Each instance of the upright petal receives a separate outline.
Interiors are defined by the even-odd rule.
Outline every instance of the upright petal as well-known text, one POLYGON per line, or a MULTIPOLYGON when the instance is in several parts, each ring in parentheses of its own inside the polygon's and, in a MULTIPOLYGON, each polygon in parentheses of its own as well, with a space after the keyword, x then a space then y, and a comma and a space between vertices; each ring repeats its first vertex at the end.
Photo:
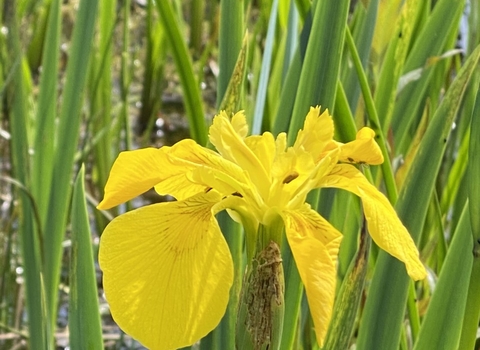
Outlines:
POLYGON ((119 216, 108 225, 101 238, 99 260, 103 275, 104 290, 114 318, 121 328, 149 348, 156 349, 175 349, 192 344, 216 327, 225 312, 233 279, 233 265, 229 250, 212 212, 212 206, 221 199, 217 193, 211 191, 196 196, 184 201, 155 204, 138 209, 119 216))
POLYGON ((333 138, 334 132, 334 126, 332 118, 327 110, 320 114, 320 107, 314 107, 316 108, 311 107, 309 112, 306 117, 303 130, 299 131, 293 147, 303 149, 311 154, 316 162, 318 161, 326 146, 330 143, 333 138))
POLYGON ((335 167, 330 174, 322 179, 320 187, 334 187, 344 189, 356 194, 361 198, 370 234, 378 246, 392 255, 405 263, 409 275, 415 280, 419 280, 426 277, 426 270, 420 260, 418 251, 410 235, 399 219, 394 209, 391 205, 386 197, 372 185, 368 181, 362 173, 352 165, 344 164, 340 164, 335 167))
POLYGON ((272 164, 274 160, 276 151, 276 147, 275 140, 273 136, 270 132, 266 132, 261 135, 253 135, 245 138, 245 144, 250 148, 257 158, 261 160, 267 174, 270 174, 272 164))
POLYGON ((331 318, 333 309, 336 287, 337 254, 341 238, 341 234, 316 212, 306 206, 300 211, 284 212, 286 234, 300 275, 304 285, 314 325, 318 343, 322 347, 331 318), (326 246, 323 242, 328 242, 326 246))
POLYGON ((244 125, 238 121, 245 118, 242 112, 235 114, 231 122, 226 112, 222 112, 214 117, 212 125, 209 130, 209 136, 211 143, 215 146, 218 151, 224 158, 233 162, 248 172, 258 191, 266 197, 269 187, 269 177, 262 160, 258 159, 254 152, 247 146, 242 135, 244 135, 243 128, 237 125, 244 125))
POLYGON ((382 164, 384 160, 383 155, 378 144, 374 141, 375 133, 372 129, 365 127, 357 131, 356 140, 344 144, 340 144, 340 160, 345 162, 354 163, 362 163, 374 165, 382 164))

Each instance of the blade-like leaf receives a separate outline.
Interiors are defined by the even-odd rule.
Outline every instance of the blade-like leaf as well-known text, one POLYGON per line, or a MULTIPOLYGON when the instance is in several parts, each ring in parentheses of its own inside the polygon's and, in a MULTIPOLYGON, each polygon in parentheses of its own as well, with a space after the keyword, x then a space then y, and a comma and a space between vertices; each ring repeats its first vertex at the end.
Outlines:
POLYGON ((328 350, 347 349, 351 338, 358 308, 363 293, 363 289, 367 270, 368 259, 370 244, 370 237, 366 229, 366 223, 364 220, 364 225, 360 237, 360 242, 358 251, 349 268, 344 279, 335 303, 332 320, 326 338, 323 350, 328 350))
POLYGON ((278 7, 278 0, 274 0, 272 6, 265 45, 265 50, 263 56, 258 89, 256 98, 255 109, 252 126, 251 134, 260 134, 263 118, 267 93, 267 89, 269 81, 270 68, 271 64, 274 45, 274 36, 276 27, 276 23, 278 7))
POLYGON ((32 177, 32 192, 36 199, 42 222, 46 220, 47 209, 54 161, 54 135, 57 104, 57 83, 60 50, 61 10, 61 0, 53 0, 49 6, 48 21, 44 45, 42 63, 42 71, 40 81, 38 101, 38 110, 36 118, 37 123, 35 129, 34 147, 35 151, 32 160, 32 177))
POLYGON ((184 100, 191 136, 195 140, 202 145, 206 145, 207 141, 206 130, 206 125, 201 97, 199 84, 194 74, 193 69, 192 60, 187 48, 184 38, 182 36, 177 16, 175 14, 171 1, 160 0, 156 0, 156 4, 164 26, 166 35, 170 44, 180 78, 184 95, 184 100))
POLYGON ((84 180, 84 166, 81 167, 74 185, 72 204, 72 224, 70 272, 69 319, 69 325, 70 347, 72 350, 93 349, 91 350, 103 349, 103 344, 101 323, 99 311, 98 296, 90 230, 88 214, 85 199, 84 180))
POLYGON ((468 290, 470 273, 473 262, 471 232, 470 220, 468 206, 466 205, 448 252, 432 297, 428 307, 428 311, 423 321, 417 341, 413 350, 448 349, 456 349, 459 343, 463 322, 462 323, 466 303, 466 299, 468 290))
POLYGON ((314 3, 312 27, 306 50, 299 83, 289 129, 288 140, 289 144, 293 143, 308 111, 310 106, 321 105, 323 109, 333 109, 337 83, 344 40, 346 22, 348 13, 349 0, 340 1, 319 1, 314 3))
POLYGON ((55 160, 51 190, 49 200, 48 213, 44 231, 49 233, 45 237, 43 244, 45 267, 45 286, 47 297, 47 307, 50 313, 51 321, 54 325, 57 305, 59 273, 62 251, 62 241, 64 236, 71 193, 71 178, 74 161, 74 157, 79 137, 82 104, 95 22, 98 0, 82 0, 79 5, 69 57, 66 75, 66 81, 63 93, 63 102, 57 132, 57 142, 54 156, 55 160))

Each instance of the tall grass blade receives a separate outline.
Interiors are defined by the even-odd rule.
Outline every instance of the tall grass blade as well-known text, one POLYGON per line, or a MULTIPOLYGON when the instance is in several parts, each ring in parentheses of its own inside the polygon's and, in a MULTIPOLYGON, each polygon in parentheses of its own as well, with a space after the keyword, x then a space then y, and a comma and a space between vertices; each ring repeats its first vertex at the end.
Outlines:
POLYGON ((242 39, 244 35, 244 0, 220 0, 220 15, 219 38, 218 48, 219 74, 217 84, 217 107, 219 107, 229 84, 240 51, 242 46, 242 39))
MULTIPOLYGON (((363 4, 356 6, 355 13, 356 16, 352 33, 354 40, 363 69, 366 71, 368 67, 368 62, 372 45, 373 36, 376 23, 379 0, 373 0, 364 8, 363 4)), ((342 66, 342 80, 346 95, 347 95, 350 107, 353 111, 356 109, 360 92, 357 75, 352 65, 347 63, 342 66)), ((350 54, 346 53, 343 59, 349 62, 350 54)))
POLYGON ((55 122, 57 107, 57 82, 60 50, 61 12, 61 0, 52 0, 49 7, 48 16, 48 22, 46 32, 46 39, 44 44, 38 101, 38 106, 36 118, 37 124, 35 127, 34 148, 35 151, 32 158, 32 192, 35 198, 40 212, 41 222, 45 222, 48 209, 48 202, 52 177, 54 158, 55 122))
POLYGON ((332 320, 325 340, 325 344, 322 349, 327 350, 347 349, 350 343, 350 340, 353 330, 357 312, 363 291, 368 264, 368 260, 370 244, 370 237, 366 229, 365 219, 360 236, 360 242, 358 251, 349 268, 344 279, 336 300, 333 312, 332 320))
POLYGON ((91 73, 90 71, 91 78, 89 84, 89 88, 91 96, 91 102, 90 115, 92 119, 93 129, 93 133, 97 134, 103 131, 104 133, 95 145, 94 152, 96 172, 95 181, 100 191, 99 196, 103 198, 103 187, 107 180, 113 160, 112 147, 114 136, 113 131, 116 129, 108 127, 112 124, 112 68, 113 36, 115 27, 116 5, 116 1, 100 1, 98 9, 98 47, 95 47, 93 58, 90 65, 91 73))
POLYGON ((44 228, 45 236, 43 244, 45 267, 45 285, 47 297, 47 306, 51 324, 55 324, 57 303, 59 275, 62 251, 62 241, 64 236, 71 193, 71 178, 74 161, 74 157, 79 137, 81 114, 81 109, 93 36, 98 0, 82 0, 79 5, 70 51, 66 75, 66 82, 63 94, 63 100, 57 133, 54 165, 51 190, 46 223, 44 228))
POLYGON ((231 78, 226 91, 223 95, 223 99, 218 109, 219 111, 224 110, 229 114, 236 113, 240 107, 242 89, 242 85, 245 78, 248 43, 248 31, 244 37, 242 47, 239 53, 239 55, 232 73, 231 78))
POLYGON ((165 47, 166 43, 165 30, 161 24, 154 20, 155 10, 155 4, 150 0, 147 7, 146 22, 146 41, 145 68, 142 83, 141 108, 139 118, 139 123, 138 127, 140 132, 145 135, 144 140, 150 140, 150 133, 156 119, 157 114, 160 108, 161 103, 162 85, 166 51, 165 47))
POLYGON ((321 105, 323 109, 328 108, 332 110, 334 106, 336 88, 340 66, 340 58, 342 54, 349 4, 349 0, 339 1, 319 1, 314 4, 312 28, 307 47, 295 99, 288 137, 288 143, 292 144, 297 135, 297 131, 303 126, 305 116, 311 106, 321 105))
POLYGON ((103 349, 102 330, 99 311, 98 294, 96 283, 96 278, 88 214, 85 199, 84 177, 86 169, 82 166, 77 176, 74 186, 73 192, 71 221, 72 225, 70 271, 69 321, 70 348, 74 350, 92 349, 91 350, 103 349))
MULTIPOLYGON (((398 215, 416 242, 420 238, 430 199, 432 194, 435 180, 439 170, 442 157, 451 128, 467 85, 480 56, 480 47, 477 47, 467 61, 450 87, 435 114, 426 132, 399 196, 396 207, 398 215)), ((409 281, 404 266, 396 259, 384 252, 380 252, 377 260, 376 267, 365 307, 358 338, 357 349, 381 349, 385 350, 398 349, 409 281)))
POLYGON ((28 69, 20 48, 19 30, 15 10, 15 2, 11 2, 8 6, 4 7, 5 14, 10 32, 7 44, 9 49, 12 75, 12 81, 6 86, 8 99, 12 104, 12 112, 10 116, 11 146, 11 154, 14 176, 24 190, 19 192, 21 216, 18 229, 22 256, 24 266, 26 302, 28 317, 29 343, 31 347, 41 350, 48 349, 51 339, 48 326, 48 319, 44 303, 44 291, 42 283, 41 237, 39 233, 41 228, 35 225, 34 219, 35 215, 31 200, 25 189, 30 185, 29 161, 27 127, 27 110, 25 102, 28 97, 25 87, 25 80, 28 75, 28 69))
POLYGON ((471 225, 475 242, 480 245, 480 216, 477 214, 480 213, 480 163, 478 160, 478 155, 480 155, 480 90, 478 90, 474 108, 471 118, 470 136, 468 164, 468 174, 469 196, 469 205, 471 225))
POLYGON ((424 318, 414 350, 447 349, 457 349, 459 342, 463 324, 462 320, 466 304, 466 300, 469 284, 469 279, 473 262, 470 217, 468 209, 468 205, 465 205, 459 224, 455 233, 432 297, 430 301, 427 313, 424 318))
POLYGON ((156 0, 157 8, 161 17, 162 21, 174 58, 178 74, 179 74, 184 95, 184 100, 191 137, 202 145, 206 145, 207 141, 207 129, 204 114, 199 84, 194 74, 191 56, 188 51, 187 46, 180 30, 178 17, 175 13, 171 1, 160 0, 156 0))
MULTIPOLYGON (((422 8, 420 0, 407 0, 404 4, 393 36, 390 41, 381 69, 375 96, 375 103, 381 122, 384 134, 389 130, 394 106, 397 95, 397 90, 398 84, 405 62, 412 39, 415 23, 415 19, 420 16, 422 8)), ((381 29, 377 27, 377 31, 384 31, 381 29)), ((384 15, 384 19, 389 17, 384 15)))
POLYGON ((386 140, 382 130, 371 92, 367 80, 363 67, 352 36, 347 26, 346 31, 346 42, 350 53, 359 79, 360 85, 365 103, 368 116, 371 127, 375 132, 382 153, 385 160, 381 165, 382 171, 384 178, 388 197, 391 203, 395 204, 397 197, 397 193, 396 186, 386 140))
POLYGON ((261 133, 261 130, 265 105, 270 74, 270 70, 274 46, 275 32, 278 14, 278 0, 273 0, 268 27, 267 34, 260 73, 260 76, 256 99, 251 133, 257 135, 261 133))
POLYGON ((424 100, 427 89, 431 83, 434 76, 434 67, 437 59, 428 59, 440 55, 451 48, 456 38, 458 25, 465 4, 464 0, 441 0, 437 2, 422 31, 417 37, 403 68, 403 74, 407 73, 419 68, 424 68, 420 80, 411 83, 404 87, 399 95, 394 107, 392 118, 392 126, 396 142, 397 153, 404 153, 412 136, 408 134, 410 125, 416 121, 417 123, 421 115, 421 107, 424 100))
POLYGON ((470 276, 470 282, 467 300, 463 322, 462 332, 458 349, 473 349, 475 345, 477 331, 480 318, 480 298, 477 296, 480 295, 480 218, 478 214, 480 211, 480 185, 478 181, 480 177, 480 164, 478 161, 478 154, 480 154, 480 92, 477 92, 475 104, 471 118, 470 137, 468 171, 468 182, 469 188, 468 195, 469 199, 468 203, 468 207, 470 215, 470 221, 473 238, 473 264, 470 276))

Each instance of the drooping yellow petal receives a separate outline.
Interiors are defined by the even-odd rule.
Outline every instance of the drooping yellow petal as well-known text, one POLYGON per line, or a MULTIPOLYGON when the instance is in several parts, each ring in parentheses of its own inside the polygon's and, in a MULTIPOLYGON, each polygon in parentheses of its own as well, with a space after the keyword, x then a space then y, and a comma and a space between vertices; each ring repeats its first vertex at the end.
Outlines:
POLYGON ((325 187, 334 187, 344 189, 356 194, 361 198, 368 226, 369 232, 378 246, 400 260, 405 263, 408 274, 415 280, 419 280, 426 277, 426 270, 420 260, 418 251, 413 240, 407 230, 403 225, 386 197, 372 185, 368 181, 362 173, 352 165, 344 164, 339 164, 332 170, 331 174, 323 178, 320 186, 325 187))
POLYGON ((327 249, 332 260, 336 261, 340 245, 343 235, 316 211, 312 209, 308 203, 304 203, 301 207, 295 210, 285 210, 284 212, 285 225, 293 232, 297 232, 298 234, 311 236, 322 243, 327 249))
POLYGON ((342 235, 316 212, 305 206, 301 211, 284 212, 286 234, 300 275, 304 285, 315 329, 317 340, 321 348, 331 319, 333 309, 336 287, 337 256, 342 235), (323 241, 329 241, 328 246, 324 245, 323 241))
POLYGON ((212 212, 212 208, 221 198, 214 190, 196 196, 184 201, 155 204, 138 209, 119 216, 108 225, 101 238, 99 260, 103 275, 104 290, 114 318, 121 328, 149 348, 158 350, 178 348, 192 344, 216 327, 225 312, 233 279, 233 265, 229 250, 212 212))
POLYGON ((107 209, 129 200, 145 192, 161 181, 165 175, 169 175, 165 166, 168 162, 165 152, 168 148, 167 147, 160 149, 148 148, 132 151, 121 152, 112 167, 105 189, 105 196, 101 203, 98 205, 98 209, 107 209))
POLYGON ((346 162, 353 163, 376 165, 382 164, 384 160, 382 153, 379 146, 375 141, 375 132, 371 129, 367 127, 364 127, 358 131, 356 135, 356 140, 344 144, 340 144, 340 151, 341 149, 339 160, 346 162))
POLYGON ((237 120, 244 120, 244 116, 242 112, 235 114, 233 118, 233 126, 226 112, 222 112, 214 117, 212 125, 209 130, 209 138, 211 142, 225 159, 229 160, 248 172, 252 181, 255 185, 258 191, 266 197, 270 184, 269 177, 262 160, 258 159, 254 152, 246 145, 244 139, 234 126, 238 128, 237 124, 244 125, 237 120))
POLYGON ((332 118, 327 110, 320 114, 320 107, 311 107, 309 112, 306 117, 303 129, 299 131, 293 147, 296 149, 303 149, 311 154, 316 163, 323 152, 326 146, 332 141, 334 133, 334 126, 332 118))

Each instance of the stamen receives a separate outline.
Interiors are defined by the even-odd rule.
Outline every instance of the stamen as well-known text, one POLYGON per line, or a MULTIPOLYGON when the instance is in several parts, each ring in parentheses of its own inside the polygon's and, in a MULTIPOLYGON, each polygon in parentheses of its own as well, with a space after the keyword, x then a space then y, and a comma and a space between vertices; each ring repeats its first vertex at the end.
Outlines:
POLYGON ((283 181, 283 184, 287 184, 289 183, 298 177, 300 175, 296 172, 292 172, 294 173, 288 175, 283 181))

